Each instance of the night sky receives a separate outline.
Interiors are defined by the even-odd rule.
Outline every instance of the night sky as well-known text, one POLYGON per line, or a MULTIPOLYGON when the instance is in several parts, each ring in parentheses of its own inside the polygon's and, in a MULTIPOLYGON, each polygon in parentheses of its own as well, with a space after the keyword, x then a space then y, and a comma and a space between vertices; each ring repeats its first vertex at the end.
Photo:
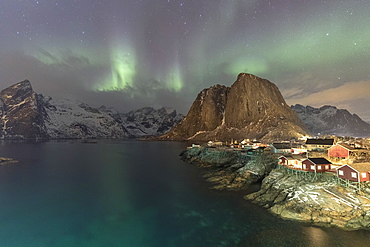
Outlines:
POLYGON ((95 107, 103 105, 111 106, 122 112, 145 106, 161 107, 168 106, 186 114, 196 96, 202 89, 217 84, 231 86, 239 72, 251 73, 271 81, 279 87, 288 104, 298 103, 318 107, 328 104, 347 109, 370 122, 370 1, 364 0, 162 0, 0 0, 0 89, 29 78, 35 91, 57 99, 67 98, 78 99, 95 107))

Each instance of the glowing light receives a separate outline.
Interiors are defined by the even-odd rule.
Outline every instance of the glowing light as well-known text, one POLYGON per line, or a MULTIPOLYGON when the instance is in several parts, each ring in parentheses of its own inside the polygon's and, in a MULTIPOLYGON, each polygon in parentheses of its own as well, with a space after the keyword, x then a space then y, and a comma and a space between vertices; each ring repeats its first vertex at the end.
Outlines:
POLYGON ((181 74, 179 66, 177 65, 167 76, 166 83, 167 81, 167 87, 173 91, 178 92, 183 88, 183 83, 181 74))
POLYGON ((227 69, 227 73, 231 75, 236 75, 243 72, 248 73, 260 75, 262 75, 268 71, 268 67, 265 61, 260 61, 256 59, 257 60, 240 60, 230 65, 227 69))
POLYGON ((126 89, 133 86, 133 80, 136 73, 135 66, 136 68, 136 59, 132 52, 128 49, 116 49, 111 52, 111 74, 104 80, 102 84, 98 84, 95 89, 98 91, 117 91, 126 89))

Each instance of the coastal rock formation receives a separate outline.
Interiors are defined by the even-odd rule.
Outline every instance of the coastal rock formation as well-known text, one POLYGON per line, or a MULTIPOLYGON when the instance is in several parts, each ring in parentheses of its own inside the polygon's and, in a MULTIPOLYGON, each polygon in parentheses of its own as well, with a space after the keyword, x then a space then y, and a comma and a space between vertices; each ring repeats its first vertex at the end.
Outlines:
POLYGON ((348 230, 365 229, 370 229, 370 188, 363 188, 362 192, 356 193, 355 188, 348 187, 348 188, 340 186, 336 183, 334 178, 323 178, 312 181, 312 178, 306 178, 290 173, 284 168, 282 169, 275 169, 263 180, 261 190, 257 192, 247 195, 245 198, 270 209, 268 210, 284 219, 306 222, 321 226, 334 226, 348 230))
POLYGON ((243 190, 247 191, 251 184, 262 182, 261 188, 256 192, 246 195, 246 199, 267 208, 272 213, 284 219, 304 222, 320 226, 333 226, 348 230, 354 230, 361 229, 370 230, 370 183, 362 183, 361 190, 355 185, 345 186, 339 185, 336 177, 331 174, 299 173, 277 165, 276 160, 267 154, 246 155, 222 148, 190 148, 182 153, 182 160, 189 163, 204 167, 206 180, 211 182, 214 189, 243 190))
POLYGON ((366 137, 370 137, 370 124, 365 122, 357 115, 351 113, 344 109, 339 109, 334 106, 328 106, 328 105, 318 108, 296 104, 297 105, 291 106, 291 109, 296 112, 299 117, 302 121, 313 134, 322 134, 343 136, 366 137))
POLYGON ((214 189, 219 189, 238 190, 245 188, 249 185, 260 181, 276 166, 276 162, 269 156, 263 154, 257 155, 253 157, 230 151, 201 147, 203 148, 192 148, 185 151, 181 154, 181 160, 191 164, 194 164, 200 167, 207 168, 205 176, 208 181, 212 183, 214 189))
POLYGON ((223 141, 232 139, 255 138, 266 140, 280 140, 296 138, 306 134, 305 127, 299 118, 290 108, 286 103, 276 85, 267 80, 255 76, 250 74, 241 73, 231 87, 217 85, 200 92, 183 121, 167 134, 160 138, 164 140, 219 140, 223 141))
POLYGON ((145 107, 125 113, 120 114, 122 119, 123 125, 131 135, 136 137, 157 136, 162 135, 168 132, 184 118, 183 114, 178 114, 175 110, 167 107, 163 107, 157 110, 151 107, 145 107))

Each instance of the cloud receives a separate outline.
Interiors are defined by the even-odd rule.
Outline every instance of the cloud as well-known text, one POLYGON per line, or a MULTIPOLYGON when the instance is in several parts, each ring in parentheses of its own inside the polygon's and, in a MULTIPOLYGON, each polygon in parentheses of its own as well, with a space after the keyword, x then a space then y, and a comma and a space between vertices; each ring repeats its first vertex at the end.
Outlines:
POLYGON ((313 93, 317 93, 327 89, 332 88, 333 84, 334 83, 330 80, 324 78, 316 76, 313 72, 305 72, 294 76, 286 75, 290 77, 279 79, 276 80, 281 82, 278 83, 281 89, 282 93, 286 99, 300 99, 309 95, 313 93))

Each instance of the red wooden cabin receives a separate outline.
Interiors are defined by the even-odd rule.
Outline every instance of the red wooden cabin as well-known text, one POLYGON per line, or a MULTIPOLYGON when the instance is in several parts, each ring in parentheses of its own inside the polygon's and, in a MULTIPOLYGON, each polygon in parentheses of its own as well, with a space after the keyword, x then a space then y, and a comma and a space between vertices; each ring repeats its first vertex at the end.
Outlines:
POLYGON ((302 170, 312 172, 325 172, 330 170, 331 168, 332 163, 324 158, 308 158, 303 161, 302 162, 302 170))
POLYGON ((342 144, 337 144, 333 146, 328 149, 328 156, 330 157, 345 158, 349 158, 349 157, 351 153, 354 149, 348 145, 346 144, 344 144, 340 143, 342 144))
POLYGON ((370 173, 369 175, 370 169, 370 163, 356 163, 354 164, 348 165, 344 165, 338 168, 337 169, 337 176, 342 179, 345 179, 353 181, 358 182, 370 181, 370 173))

